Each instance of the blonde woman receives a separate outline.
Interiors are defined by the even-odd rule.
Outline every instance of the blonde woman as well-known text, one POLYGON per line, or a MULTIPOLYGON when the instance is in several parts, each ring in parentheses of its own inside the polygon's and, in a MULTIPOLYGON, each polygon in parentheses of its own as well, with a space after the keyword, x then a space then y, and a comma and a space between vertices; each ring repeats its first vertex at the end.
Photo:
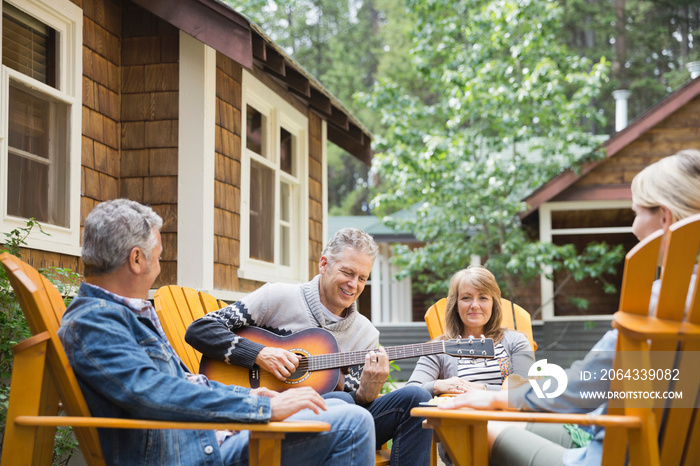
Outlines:
POLYGON ((445 354, 426 356, 420 358, 407 384, 421 386, 434 396, 442 394, 460 394, 472 390, 500 390, 507 376, 514 373, 527 378, 527 371, 534 362, 534 356, 529 342, 526 336, 519 332, 501 327, 502 310, 501 305, 501 291, 493 274, 482 266, 471 266, 454 274, 450 281, 445 314, 445 323, 446 333, 438 338, 442 339, 463 338, 483 336, 494 339, 495 359, 456 358, 445 354))

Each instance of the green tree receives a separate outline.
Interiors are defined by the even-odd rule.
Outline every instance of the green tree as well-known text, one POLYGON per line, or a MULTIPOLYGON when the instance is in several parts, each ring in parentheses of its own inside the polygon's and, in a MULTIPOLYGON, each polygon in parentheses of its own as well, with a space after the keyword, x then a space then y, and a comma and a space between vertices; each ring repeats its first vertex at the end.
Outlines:
MULTIPOLYGON (((700 60, 700 11, 695 0, 560 0, 565 12, 561 40, 582 56, 597 60, 604 56, 610 57, 613 63, 611 79, 601 87, 601 94, 595 104, 608 115, 613 115, 615 103, 610 94, 617 89, 628 89, 632 91, 629 104, 629 115, 633 120, 690 79, 685 66, 688 62, 700 60)), ((609 134, 613 132, 612 117, 606 127, 598 129, 609 134)))
POLYGON ((566 272, 576 280, 587 276, 614 272, 614 266, 621 258, 621 250, 593 244, 585 252, 532 240, 520 225, 519 214, 524 208, 523 196, 566 168, 598 156, 593 152, 598 142, 587 129, 604 121, 592 102, 607 77, 608 65, 604 59, 596 63, 571 53, 560 41, 563 10, 558 3, 544 0, 509 0, 491 1, 409 0, 410 13, 415 23, 411 63, 420 74, 425 89, 420 98, 391 80, 383 80, 362 102, 380 115, 383 128, 378 134, 373 168, 380 176, 384 190, 372 201, 380 211, 389 212, 397 206, 417 205, 415 219, 402 221, 401 228, 408 229, 427 246, 417 249, 397 246, 394 257, 406 274, 412 274, 428 293, 446 293, 446 281, 454 271, 470 263, 471 255, 480 255, 511 296, 519 284, 541 274, 543 264, 566 272))

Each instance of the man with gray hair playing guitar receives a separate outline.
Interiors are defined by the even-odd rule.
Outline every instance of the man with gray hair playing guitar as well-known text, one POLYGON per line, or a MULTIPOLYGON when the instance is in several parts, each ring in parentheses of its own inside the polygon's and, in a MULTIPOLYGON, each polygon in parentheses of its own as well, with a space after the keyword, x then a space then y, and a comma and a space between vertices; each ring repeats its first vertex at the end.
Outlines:
MULTIPOLYGON (((325 247, 319 261, 319 274, 310 281, 302 284, 269 283, 237 302, 197 320, 187 330, 186 341, 210 359, 247 368, 251 385, 259 384, 263 374, 270 375, 269 381, 277 380, 290 387, 305 383, 306 366, 310 360, 304 352, 271 345, 272 339, 258 338, 248 331, 254 326, 278 336, 286 336, 310 329, 323 329, 321 333, 330 332, 341 352, 357 352, 348 358, 344 374, 321 387, 315 387, 327 398, 337 398, 366 407, 374 417, 377 446, 393 438, 391 465, 428 465, 432 431, 421 428, 422 419, 409 416, 412 408, 432 398, 428 392, 418 386, 404 387, 377 398, 389 374, 389 357, 384 348, 379 347, 379 333, 369 320, 358 312, 356 302, 368 279, 377 253, 377 246, 372 237, 365 232, 354 228, 346 228, 337 232, 325 247)), ((275 386, 266 388, 281 389, 275 386)))

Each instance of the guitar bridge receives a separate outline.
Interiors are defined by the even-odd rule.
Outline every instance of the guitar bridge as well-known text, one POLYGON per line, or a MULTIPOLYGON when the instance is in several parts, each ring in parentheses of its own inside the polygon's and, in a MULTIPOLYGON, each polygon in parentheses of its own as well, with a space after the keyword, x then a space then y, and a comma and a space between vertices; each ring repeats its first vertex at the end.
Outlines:
POLYGON ((254 365, 252 369, 249 372, 249 387, 253 389, 261 387, 260 386, 261 376, 260 369, 258 365, 254 365))

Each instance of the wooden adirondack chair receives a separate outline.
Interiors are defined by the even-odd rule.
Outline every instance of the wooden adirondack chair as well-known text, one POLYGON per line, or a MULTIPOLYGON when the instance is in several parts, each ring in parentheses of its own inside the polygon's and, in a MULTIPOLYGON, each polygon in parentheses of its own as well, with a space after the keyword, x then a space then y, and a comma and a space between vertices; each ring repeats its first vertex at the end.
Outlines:
POLYGON ((697 408, 700 380, 697 369, 697 352, 700 348, 700 301, 697 281, 691 280, 698 269, 698 254, 700 250, 700 214, 676 222, 665 237, 659 231, 645 239, 626 255, 620 303, 612 324, 619 332, 613 369, 621 369, 623 375, 630 366, 625 362, 635 356, 635 369, 648 371, 660 369, 652 365, 652 359, 666 350, 674 352, 668 360, 671 364, 662 368, 678 371, 680 381, 642 381, 624 378, 611 381, 611 391, 681 391, 685 400, 673 399, 663 406, 645 405, 637 400, 610 402, 607 415, 595 416, 590 415, 463 410, 441 410, 433 408, 417 408, 412 411, 413 416, 427 417, 427 423, 431 425, 457 465, 486 465, 488 460, 486 426, 488 420, 563 423, 605 426, 602 465, 624 465, 627 455, 631 465, 657 466, 694 465, 700 461, 700 419, 697 408), (660 254, 661 258, 660 288, 656 310, 649 316, 649 305, 653 282, 656 278, 660 254), (689 308, 686 312, 686 299, 691 288, 689 308))
POLYGON ((96 428, 163 429, 217 429, 250 430, 250 464, 280 464, 281 441, 286 432, 316 432, 329 430, 330 426, 323 422, 271 422, 266 424, 182 422, 92 417, 57 333, 65 307, 59 291, 32 267, 8 253, 1 253, 0 260, 5 269, 34 336, 22 341, 13 348, 14 359, 9 401, 1 461, 2 466, 23 464, 51 465, 54 434, 57 426, 72 426, 88 465, 104 465, 105 461, 96 428), (59 400, 67 416, 57 416, 59 400))
MULTIPOLYGON (((520 306, 504 298, 500 300, 503 308, 501 326, 523 332, 527 337, 534 351, 537 349, 537 344, 533 338, 531 320, 530 314, 520 306)), ((426 312, 424 318, 428 327, 430 338, 433 339, 444 333, 445 327, 445 318, 446 298, 442 298, 430 307, 426 312)))
MULTIPOLYGON (((198 372, 202 354, 183 341, 187 327, 196 319, 208 313, 227 306, 225 302, 216 300, 212 295, 202 291, 198 292, 191 288, 169 285, 158 289, 154 297, 154 304, 165 333, 178 354, 193 372, 198 372)), ((376 466, 390 465, 390 451, 385 444, 376 454, 376 466)))

